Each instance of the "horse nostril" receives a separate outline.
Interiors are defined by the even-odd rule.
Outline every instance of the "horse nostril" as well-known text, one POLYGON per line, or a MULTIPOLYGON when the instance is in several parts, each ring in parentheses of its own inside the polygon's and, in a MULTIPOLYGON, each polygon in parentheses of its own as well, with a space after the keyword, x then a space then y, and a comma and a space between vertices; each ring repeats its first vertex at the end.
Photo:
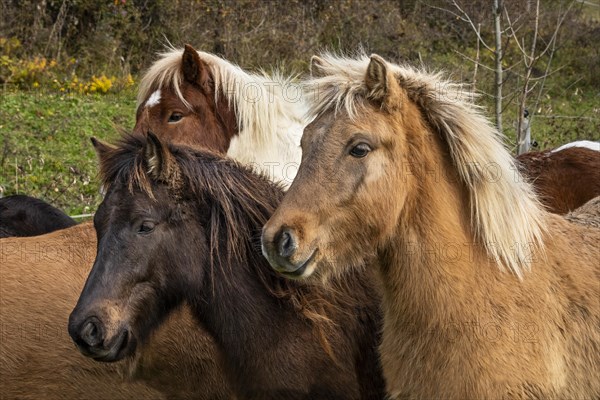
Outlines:
POLYGON ((292 232, 288 229, 284 229, 279 236, 278 245, 278 252, 280 256, 284 258, 288 258, 292 256, 296 249, 296 240, 295 240, 292 232))
POLYGON ((103 339, 102 334, 100 323, 95 317, 91 317, 86 320, 82 325, 80 336, 83 341, 90 347, 95 347, 102 343, 103 339))

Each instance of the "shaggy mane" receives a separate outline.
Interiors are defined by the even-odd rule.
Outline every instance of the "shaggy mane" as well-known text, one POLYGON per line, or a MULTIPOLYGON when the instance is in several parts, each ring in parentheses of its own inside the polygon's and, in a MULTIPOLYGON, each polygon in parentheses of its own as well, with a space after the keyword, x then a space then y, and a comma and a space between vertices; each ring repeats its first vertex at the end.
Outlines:
MULTIPOLYGON (((531 187, 519 174, 513 158, 503 144, 502 136, 483 114, 482 109, 473 102, 474 95, 462 85, 445 79, 441 73, 431 73, 403 65, 396 65, 388 62, 386 64, 411 101, 417 105, 429 126, 441 137, 448 147, 452 162, 469 193, 470 198, 471 222, 477 240, 485 244, 488 254, 498 261, 499 268, 507 268, 520 278, 530 267, 533 248, 543 251, 542 235, 544 230, 543 211, 531 187), (493 182, 486 175, 483 167, 493 165, 499 170, 498 180, 493 182)), ((338 112, 343 110, 354 120, 368 103, 365 77, 370 58, 363 54, 356 58, 346 58, 326 53, 320 56, 324 61, 319 67, 320 75, 306 81, 307 98, 310 103, 310 115, 315 116, 328 111, 338 112)))
MULTIPOLYGON (((287 100, 284 92, 290 85, 294 87, 295 76, 284 77, 281 72, 275 71, 271 76, 263 71, 262 74, 250 74, 239 67, 215 55, 209 53, 198 51, 199 57, 209 65, 215 85, 215 102, 220 95, 225 97, 237 116, 237 123, 241 130, 251 132, 259 143, 269 143, 276 131, 277 123, 284 115, 288 115, 293 120, 302 118, 304 110, 299 113, 292 107, 283 107, 287 100), (254 97, 245 98, 249 94, 254 97)), ((180 87, 184 80, 181 64, 183 52, 182 48, 168 48, 165 52, 159 53, 159 59, 152 65, 141 79, 137 99, 138 106, 142 103, 155 91, 164 87, 170 87, 174 89, 178 97, 187 107, 191 109, 191 105, 183 96, 180 87)), ((296 86, 297 90, 301 88, 296 86)))
MULTIPOLYGON (((254 172, 249 167, 206 150, 162 143, 168 147, 180 170, 180 176, 183 180, 183 188, 177 188, 173 196, 198 202, 198 206, 210 206, 209 241, 211 264, 225 271, 236 261, 242 266, 252 268, 268 292, 277 298, 289 301, 297 311, 316 324, 325 347, 329 347, 322 327, 332 324, 327 315, 332 305, 333 296, 341 296, 333 289, 330 295, 321 290, 316 290, 304 283, 284 278, 272 270, 260 251, 260 234, 262 228, 280 202, 284 192, 281 186, 254 172), (218 254, 227 254, 226 259, 218 254)), ((113 185, 124 185, 131 191, 139 189, 155 199, 152 188, 157 185, 148 174, 148 166, 144 157, 144 149, 147 139, 145 135, 127 135, 122 138, 118 144, 100 159, 100 178, 108 193, 113 185)), ((214 274, 212 270, 210 274, 214 289, 214 274)), ((169 187, 180 182, 170 182, 169 187)), ((335 303, 345 300, 336 298, 335 303)))

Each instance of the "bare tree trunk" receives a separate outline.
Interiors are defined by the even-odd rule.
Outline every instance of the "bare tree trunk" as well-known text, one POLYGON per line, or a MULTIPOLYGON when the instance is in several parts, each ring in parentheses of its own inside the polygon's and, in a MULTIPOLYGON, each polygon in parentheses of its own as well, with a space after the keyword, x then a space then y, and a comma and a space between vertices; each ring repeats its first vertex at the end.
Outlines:
POLYGON ((524 63, 526 67, 525 75, 522 90, 521 97, 519 101, 517 127, 516 134, 517 132, 517 155, 522 153, 521 152, 524 148, 524 152, 529 150, 529 146, 530 138, 525 137, 527 133, 524 127, 524 113, 528 95, 530 91, 529 85, 530 83, 533 67, 536 60, 536 48, 538 35, 539 21, 539 0, 537 0, 535 13, 533 38, 532 41, 530 54, 529 56, 525 53, 523 54, 524 58, 524 63))
POLYGON ((520 125, 518 129, 520 129, 518 136, 520 138, 517 142, 517 155, 519 155, 527 152, 530 150, 531 142, 531 134, 530 119, 525 115, 529 114, 523 111, 523 115, 519 119, 519 125, 520 125))
MULTIPOLYGON (((480 61, 480 40, 478 39, 476 45, 476 52, 474 68, 472 83, 472 89, 473 93, 476 90, 478 69, 480 61)), ((477 26, 477 37, 479 38, 480 37, 481 29, 481 25, 480 22, 477 26)))
POLYGON ((533 35, 529 55, 526 50, 524 41, 519 47, 518 39, 508 16, 509 24, 516 42, 523 56, 525 71, 524 80, 518 106, 517 135, 517 154, 521 154, 522 149, 529 149, 529 145, 531 140, 529 132, 532 114, 529 119, 525 119, 525 110, 529 94, 533 91, 538 82, 537 80, 531 86, 533 69, 535 65, 545 54, 549 54, 546 70, 542 78, 541 83, 533 112, 534 114, 542 91, 543 91, 546 77, 550 74, 550 66, 556 47, 556 42, 558 33, 566 16, 569 12, 574 3, 572 1, 564 13, 559 14, 556 26, 553 34, 543 50, 538 50, 537 48, 539 33, 540 7, 540 0, 536 0, 535 7, 533 35))
MULTIPOLYGON (((473 87, 477 82, 477 76, 480 62, 480 46, 494 55, 495 63, 494 67, 481 66, 495 72, 494 93, 489 95, 495 99, 495 109, 496 127, 500 133, 503 133, 503 86, 504 82, 503 75, 504 68, 503 66, 504 48, 509 49, 513 42, 523 57, 523 62, 518 62, 506 68, 508 70, 513 70, 522 63, 524 68, 524 73, 519 75, 523 80, 523 85, 519 84, 513 95, 519 99, 517 104, 518 110, 517 117, 516 148, 519 153, 528 150, 531 141, 530 124, 542 94, 546 77, 550 74, 550 66, 556 47, 556 41, 561 26, 576 0, 571 0, 565 12, 559 13, 556 27, 550 39, 543 41, 546 47, 542 50, 538 49, 540 10, 540 0, 526 0, 523 5, 528 12, 535 5, 533 35, 530 48, 526 48, 524 38, 520 41, 517 33, 523 25, 517 26, 517 22, 523 15, 523 9, 519 18, 513 23, 508 11, 501 0, 493 0, 494 37, 495 45, 487 44, 481 34, 481 24, 475 22, 456 0, 450 0, 456 11, 435 6, 431 7, 448 12, 456 18, 468 23, 477 37, 477 43, 475 59, 462 55, 467 59, 474 62, 473 87), (545 74, 541 77, 534 77, 533 70, 535 63, 549 53, 545 74), (538 86, 538 94, 532 114, 528 117, 524 115, 529 95, 538 86), (503 36, 506 36, 505 46, 502 43, 503 36), (507 21, 502 22, 503 12, 507 21), (504 22, 505 29, 501 28, 504 22)), ((510 94, 507 98, 508 105, 514 101, 510 94)))
POLYGON ((499 132, 502 133, 502 87, 503 83, 502 52, 502 39, 501 18, 503 5, 502 4, 502 0, 494 0, 494 11, 493 9, 495 29, 494 28, 495 36, 495 79, 496 77, 495 86, 495 108, 496 126, 499 132))
POLYGON ((51 47, 53 41, 56 40, 56 60, 59 61, 60 52, 61 46, 61 33, 67 14, 67 2, 68 1, 64 0, 60 8, 55 21, 53 25, 46 45, 44 50, 44 54, 47 58, 52 56, 49 51, 51 47))

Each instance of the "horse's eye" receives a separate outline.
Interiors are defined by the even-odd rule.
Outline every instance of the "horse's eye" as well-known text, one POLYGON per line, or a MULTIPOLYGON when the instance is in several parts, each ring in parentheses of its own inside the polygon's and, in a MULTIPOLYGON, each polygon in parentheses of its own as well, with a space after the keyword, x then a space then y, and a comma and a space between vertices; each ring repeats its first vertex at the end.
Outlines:
POLYGON ((171 123, 177 122, 181 120, 183 117, 184 116, 180 113, 172 113, 169 117, 168 122, 171 123))
POLYGON ((150 221, 143 221, 138 230, 138 233, 143 234, 147 234, 153 231, 155 227, 156 224, 154 222, 150 221))
POLYGON ((351 149, 349 154, 354 157, 357 158, 362 158, 366 156, 372 149, 371 148, 368 144, 364 143, 360 143, 351 149))

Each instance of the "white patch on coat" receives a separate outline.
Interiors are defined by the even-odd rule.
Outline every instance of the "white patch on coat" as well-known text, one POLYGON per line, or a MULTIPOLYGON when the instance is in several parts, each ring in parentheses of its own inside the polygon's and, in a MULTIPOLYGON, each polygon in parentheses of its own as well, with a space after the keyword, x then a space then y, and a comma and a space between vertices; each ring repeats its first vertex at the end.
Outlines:
POLYGON ((551 152, 556 152, 561 151, 568 148, 575 147, 582 147, 597 151, 600 151, 600 142, 591 141, 587 140, 583 140, 581 141, 577 141, 566 144, 561 146, 556 149, 555 149, 551 152))

